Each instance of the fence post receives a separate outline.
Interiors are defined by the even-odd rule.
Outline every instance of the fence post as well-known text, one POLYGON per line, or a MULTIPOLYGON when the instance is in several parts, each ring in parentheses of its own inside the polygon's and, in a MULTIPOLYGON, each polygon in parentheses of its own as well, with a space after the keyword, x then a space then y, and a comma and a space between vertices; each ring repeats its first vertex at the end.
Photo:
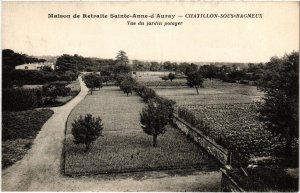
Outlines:
POLYGON ((232 152, 229 151, 228 153, 227 162, 226 160, 226 165, 230 165, 231 167, 232 157, 232 152))

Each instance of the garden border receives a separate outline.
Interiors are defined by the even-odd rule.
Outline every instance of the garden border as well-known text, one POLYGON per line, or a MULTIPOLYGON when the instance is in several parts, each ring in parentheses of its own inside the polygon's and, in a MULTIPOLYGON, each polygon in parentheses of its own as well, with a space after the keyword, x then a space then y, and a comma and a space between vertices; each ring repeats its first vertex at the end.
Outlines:
POLYGON ((226 165, 227 162, 229 157, 229 151, 216 143, 216 142, 205 135, 200 131, 193 127, 188 123, 182 119, 178 117, 178 115, 174 113, 174 117, 173 121, 175 124, 175 126, 187 136, 190 138, 197 144, 204 148, 207 152, 218 160, 221 164, 226 165))

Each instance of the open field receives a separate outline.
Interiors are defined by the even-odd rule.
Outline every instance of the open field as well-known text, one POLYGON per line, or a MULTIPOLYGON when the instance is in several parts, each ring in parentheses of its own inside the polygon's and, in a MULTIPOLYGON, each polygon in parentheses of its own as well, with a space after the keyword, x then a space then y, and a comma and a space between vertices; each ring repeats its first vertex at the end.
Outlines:
POLYGON ((13 164, 17 161, 23 158, 26 153, 31 146, 32 142, 35 138, 38 133, 45 122, 52 116, 53 112, 52 110, 44 109, 42 110, 32 110, 16 112, 3 112, 2 115, 2 168, 5 168, 13 164))
POLYGON ((177 87, 181 88, 182 87, 186 87, 186 79, 184 78, 175 78, 172 82, 169 80, 165 81, 161 79, 161 76, 156 76, 152 75, 150 76, 144 75, 142 76, 137 78, 136 80, 146 86, 153 87, 173 87, 171 88, 177 87))
POLYGON ((199 95, 197 95, 195 88, 184 87, 180 88, 164 87, 153 87, 157 94, 174 100, 179 105, 206 104, 241 103, 247 103, 255 101, 259 101, 263 95, 263 93, 257 90, 256 86, 251 86, 243 85, 235 83, 227 83, 217 80, 210 80, 206 79, 204 82, 204 88, 199 88, 199 95))
POLYGON ((191 168, 195 167, 200 168, 205 171, 218 170, 218 163, 204 151, 190 141, 178 131, 168 126, 168 130, 165 134, 158 137, 158 147, 152 148, 152 137, 144 134, 139 124, 139 115, 144 105, 139 97, 134 95, 127 96, 120 91, 118 87, 104 87, 103 89, 95 91, 93 95, 89 95, 71 112, 67 125, 65 151, 65 173, 71 175, 77 175, 112 172, 137 171, 162 169, 179 168, 191 168), (93 115, 101 117, 104 124, 103 137, 100 137, 92 146, 89 152, 84 152, 84 145, 75 145, 71 133, 71 124, 78 116, 90 113, 93 115))

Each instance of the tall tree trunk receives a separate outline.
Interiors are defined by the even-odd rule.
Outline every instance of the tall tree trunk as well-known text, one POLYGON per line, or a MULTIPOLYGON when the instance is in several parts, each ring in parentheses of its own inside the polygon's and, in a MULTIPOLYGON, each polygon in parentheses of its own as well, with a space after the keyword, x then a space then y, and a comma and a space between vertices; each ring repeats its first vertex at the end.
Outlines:
POLYGON ((91 92, 91 96, 93 92, 93 88, 91 88, 90 90, 91 92))
POLYGON ((195 87, 198 95, 199 95, 198 88, 199 87, 195 87))
POLYGON ((108 86, 107 80, 106 82, 106 86, 108 86))
POLYGON ((128 92, 126 93, 127 95, 128 98, 128 94, 129 94, 128 92))
POLYGON ((153 135, 153 147, 157 147, 157 135, 153 135))

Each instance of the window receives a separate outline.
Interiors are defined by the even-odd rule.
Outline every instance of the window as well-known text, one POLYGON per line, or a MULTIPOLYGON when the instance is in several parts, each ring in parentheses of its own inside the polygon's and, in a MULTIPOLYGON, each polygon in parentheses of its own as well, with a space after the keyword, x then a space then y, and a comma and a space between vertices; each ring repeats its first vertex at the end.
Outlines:
POLYGON ((25 66, 25 69, 28 69, 28 66, 25 66))

